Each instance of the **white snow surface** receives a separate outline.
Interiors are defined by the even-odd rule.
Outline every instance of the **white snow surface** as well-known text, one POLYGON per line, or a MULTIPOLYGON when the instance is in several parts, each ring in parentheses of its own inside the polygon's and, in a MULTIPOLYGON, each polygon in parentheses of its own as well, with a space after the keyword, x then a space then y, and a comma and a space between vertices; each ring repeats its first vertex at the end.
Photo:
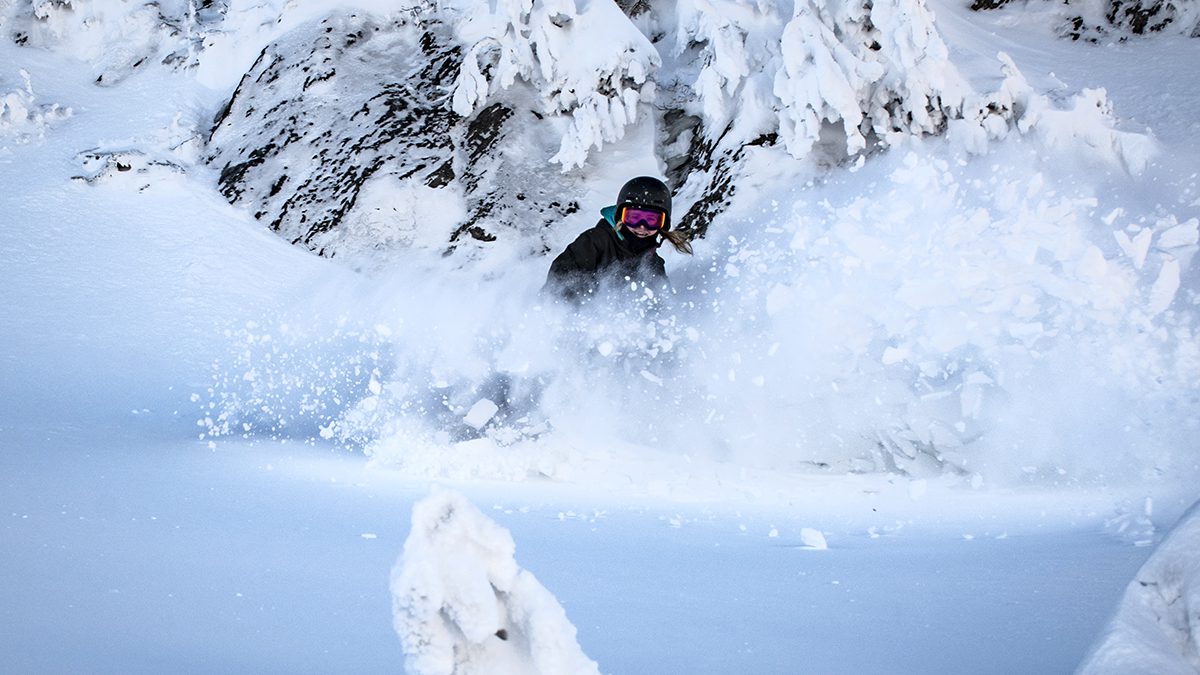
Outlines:
MULTIPOLYGON (((951 123, 943 136, 895 138, 889 150, 839 167, 815 166, 789 152, 749 151, 747 181, 690 259, 666 254, 677 293, 667 314, 571 314, 538 298, 548 259, 499 249, 477 268, 446 268, 436 253, 415 249, 404 265, 363 275, 288 245, 218 195, 213 173, 197 161, 206 126, 265 42, 339 4, 387 13, 391 3, 233 3, 220 30, 199 37, 174 30, 193 3, 34 2, 41 17, 24 48, 0 39, 0 307, 0 652, 16 672, 395 672, 443 672, 458 654, 480 672, 571 665, 583 672, 1066 672, 1118 672, 1128 663, 1196 671, 1194 598, 1195 518, 1186 519, 1147 564, 1159 532, 1197 498, 1200 360, 1195 255, 1200 214, 1200 71, 1163 66, 1195 61, 1196 41, 1174 35, 1099 44, 1061 42, 1036 6, 975 15, 949 2, 918 6, 939 33, 891 34, 897 44, 934 37, 970 90, 1011 102, 1019 116, 951 123), (1145 562, 1109 631, 1101 632, 1125 585, 1145 562), (150 53, 191 67, 135 67, 150 53), (430 481, 452 484, 463 496, 441 491, 423 503, 430 481), (491 411, 501 394, 527 406, 491 411), (433 534, 451 506, 455 527, 433 534), (1150 629, 1160 616, 1175 634, 1150 629)), ((652 93, 643 85, 580 123, 563 168, 593 172, 595 187, 580 203, 606 205, 624 178, 652 167, 653 119, 628 113, 652 93)), ((595 82, 652 82, 650 46, 627 31, 618 61, 573 41, 581 59, 541 72, 546 93, 600 62, 595 82)), ((776 89, 796 97, 801 69, 762 82, 752 67, 711 112, 761 121, 776 89)), ((533 27, 619 19, 597 3, 543 3, 507 24, 533 27)), ((708 35, 754 27, 755 16, 801 19, 773 3, 709 3, 728 12, 708 35)), ((592 209, 560 224, 563 246, 596 218, 592 209)), ((28 29, 7 18, 25 3, 0 2, 0 29, 28 29)))

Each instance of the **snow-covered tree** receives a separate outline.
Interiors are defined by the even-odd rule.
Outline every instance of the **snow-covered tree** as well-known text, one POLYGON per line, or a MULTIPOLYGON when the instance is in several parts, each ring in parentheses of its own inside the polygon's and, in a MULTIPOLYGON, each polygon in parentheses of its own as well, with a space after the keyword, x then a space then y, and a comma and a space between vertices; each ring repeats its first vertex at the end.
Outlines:
POLYGON ((454 88, 453 110, 464 118, 483 106, 494 93, 511 87, 519 78, 529 84, 539 93, 539 113, 568 116, 570 120, 557 154, 551 159, 567 170, 583 165, 590 150, 621 138, 627 126, 637 121, 641 102, 653 100, 654 86, 652 76, 661 61, 644 36, 638 33, 614 4, 607 2, 589 2, 581 12, 573 0, 505 0, 492 6, 468 1, 452 9, 459 38, 468 47, 454 88), (589 42, 597 48, 584 48, 589 42))
POLYGON ((519 567, 514 559, 515 545, 510 532, 485 516, 461 494, 439 489, 413 507, 411 531, 391 578, 394 624, 407 656, 405 670, 412 675, 599 675, 598 665, 584 654, 576 640, 576 630, 553 595, 530 572, 519 567))

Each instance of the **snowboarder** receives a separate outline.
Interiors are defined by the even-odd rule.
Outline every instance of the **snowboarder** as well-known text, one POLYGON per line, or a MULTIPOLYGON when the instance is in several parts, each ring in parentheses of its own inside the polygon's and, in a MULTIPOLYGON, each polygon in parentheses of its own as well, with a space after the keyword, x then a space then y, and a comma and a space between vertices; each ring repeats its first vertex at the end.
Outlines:
POLYGON ((595 226, 581 233, 551 264, 544 290, 552 291, 569 300, 579 302, 595 294, 605 280, 662 288, 667 286, 665 262, 656 249, 667 240, 681 253, 692 254, 691 244, 683 233, 670 229, 671 191, 661 180, 643 175, 628 181, 620 189, 616 205, 601 208, 602 217, 595 226))

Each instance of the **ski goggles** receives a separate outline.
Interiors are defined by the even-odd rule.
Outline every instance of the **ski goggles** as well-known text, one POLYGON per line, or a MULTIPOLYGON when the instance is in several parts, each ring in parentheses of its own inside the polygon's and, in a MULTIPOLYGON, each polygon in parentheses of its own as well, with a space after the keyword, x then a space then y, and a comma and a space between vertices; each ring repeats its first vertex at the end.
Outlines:
POLYGON ((621 220, 626 227, 633 228, 653 230, 657 230, 661 228, 665 220, 665 215, 660 211, 652 209, 645 209, 637 207, 625 207, 622 212, 621 220))

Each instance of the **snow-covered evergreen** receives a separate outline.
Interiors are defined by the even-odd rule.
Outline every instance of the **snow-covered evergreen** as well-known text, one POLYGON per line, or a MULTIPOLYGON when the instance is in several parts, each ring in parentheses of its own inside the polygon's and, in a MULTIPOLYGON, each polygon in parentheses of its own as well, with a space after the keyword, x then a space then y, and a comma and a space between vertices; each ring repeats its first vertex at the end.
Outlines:
POLYGON ((661 61, 644 36, 637 32, 615 4, 604 2, 588 3, 581 12, 572 0, 509 0, 491 8, 467 1, 449 13, 458 29, 459 39, 468 46, 453 92, 453 110, 464 118, 485 105, 492 93, 511 87, 519 79, 532 86, 541 99, 537 112, 548 115, 562 115, 570 118, 558 153, 551 158, 566 170, 583 166, 590 150, 623 138, 625 127, 637 122, 642 103, 654 100, 654 82, 650 77, 661 61), (605 49, 581 50, 578 46, 589 41, 603 41, 605 49))
POLYGON ((576 632, 559 603, 530 572, 516 565, 514 541, 508 531, 485 516, 461 494, 440 489, 413 506, 412 527, 391 579, 395 628, 407 653, 406 671, 415 675, 599 675, 598 665, 584 654, 576 641, 576 632))

